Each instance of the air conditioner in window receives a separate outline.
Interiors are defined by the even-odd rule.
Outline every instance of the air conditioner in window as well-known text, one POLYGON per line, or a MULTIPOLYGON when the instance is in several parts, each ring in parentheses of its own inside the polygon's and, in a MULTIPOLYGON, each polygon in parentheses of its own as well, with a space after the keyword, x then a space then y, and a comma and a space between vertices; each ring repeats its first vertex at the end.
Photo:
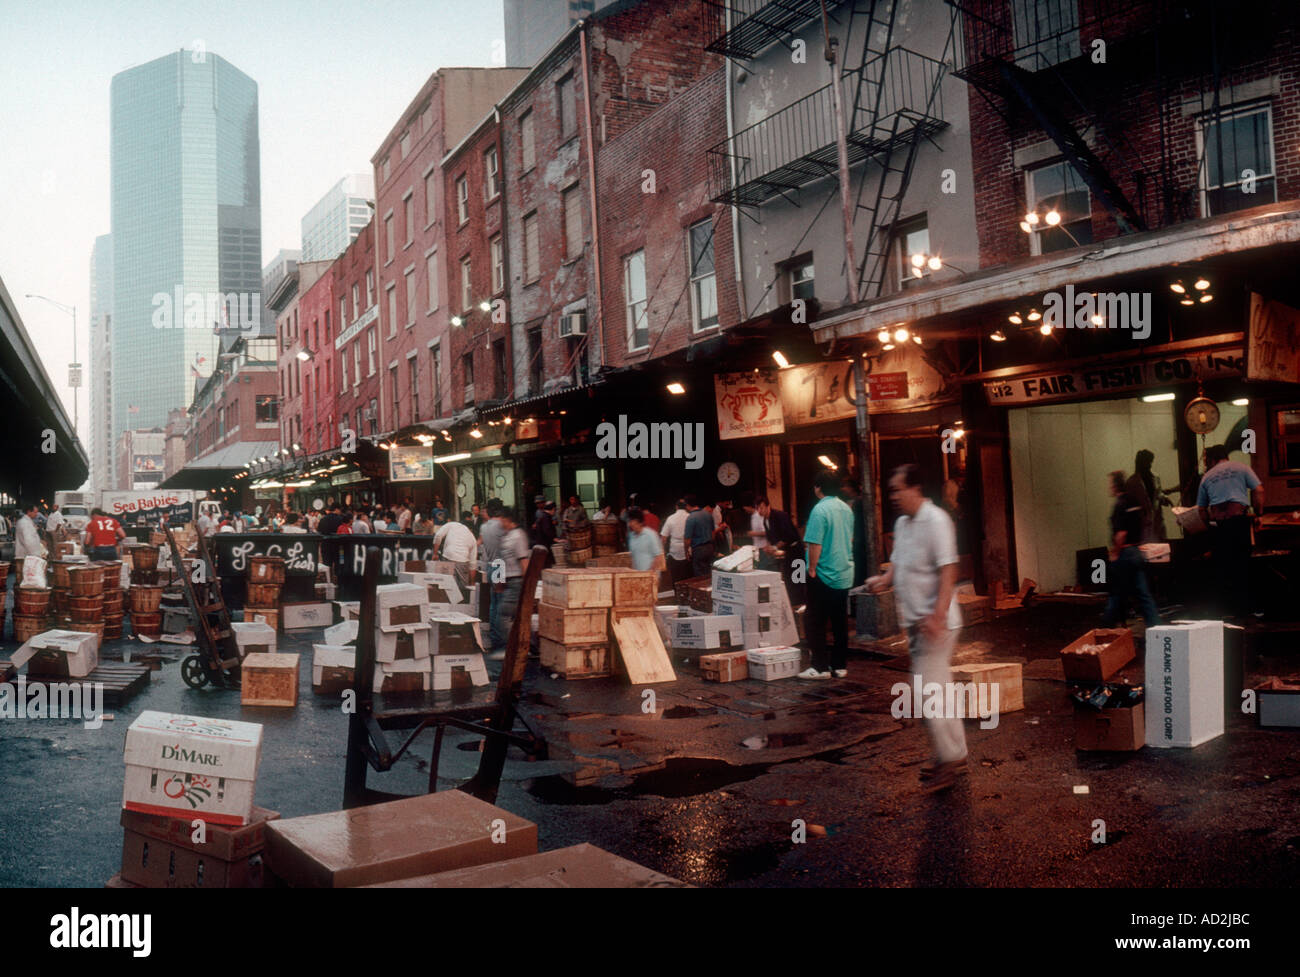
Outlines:
POLYGON ((560 320, 559 333, 561 337, 582 336, 587 334, 587 323, 585 310, 563 315, 560 320))

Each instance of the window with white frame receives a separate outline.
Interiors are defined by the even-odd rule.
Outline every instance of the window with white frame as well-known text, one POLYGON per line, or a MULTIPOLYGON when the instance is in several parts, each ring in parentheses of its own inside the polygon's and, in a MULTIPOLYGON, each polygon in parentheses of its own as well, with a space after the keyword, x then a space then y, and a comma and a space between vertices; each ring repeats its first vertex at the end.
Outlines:
POLYGON ((354 392, 359 385, 362 377, 361 362, 361 340, 358 338, 353 345, 353 382, 354 392))
POLYGON ((377 361, 377 327, 372 327, 368 332, 368 342, 367 346, 368 358, 368 376, 374 376, 376 371, 377 361))
POLYGON ((576 184, 563 191, 562 197, 563 202, 565 253, 566 260, 578 257, 582 254, 584 241, 580 191, 580 186, 576 184))
POLYGON ((340 392, 345 393, 348 386, 348 360, 345 349, 340 359, 341 375, 340 392))
POLYGON ((559 125, 561 139, 566 140, 577 132, 577 119, 574 80, 573 74, 569 73, 559 80, 556 85, 557 107, 557 118, 559 125))
POLYGON ((472 307, 471 259, 468 255, 460 260, 461 278, 461 307, 463 311, 467 311, 472 307))
POLYGON ((491 287, 493 296, 504 290, 504 254, 501 235, 496 235, 490 241, 491 271, 491 287))
POLYGON ((434 223, 437 214, 436 205, 436 184, 439 171, 435 168, 424 176, 424 186, 426 209, 426 224, 430 225, 434 223))
POLYGON ((367 270, 365 279, 366 285, 366 307, 367 309, 374 305, 374 282, 373 271, 367 270))
POLYGON ((414 325, 415 321, 416 299, 416 277, 414 267, 405 272, 406 300, 406 328, 414 325))
POLYGON ((1031 249, 1033 254, 1042 254, 1065 249, 1092 242, 1091 201, 1088 187, 1070 162, 1062 160, 1026 171, 1027 207, 1026 215, 1033 213, 1037 215, 1037 222, 1031 225, 1031 249), (1054 213, 1060 218, 1054 224, 1050 216, 1054 213))
POLYGON ((405 242, 408 246, 412 241, 415 228, 415 208, 413 195, 408 194, 404 199, 405 242))
POLYGON ((340 332, 341 332, 345 329, 347 322, 346 316, 347 314, 347 302, 346 297, 340 298, 339 319, 338 323, 340 332))
POLYGON ((390 375, 389 382, 392 399, 392 420, 395 427, 401 427, 400 412, 400 391, 398 385, 398 367, 394 365, 389 368, 390 375))
POLYGON ((538 280, 540 276, 540 248, 538 216, 534 211, 523 218, 524 258, 524 278, 526 284, 538 280))
POLYGON ((463 224, 467 222, 469 218, 469 190, 466 176, 461 176, 455 182, 457 200, 458 220, 459 224, 463 224))
POLYGON ((394 238, 393 217, 391 214, 386 216, 384 221, 385 227, 385 263, 389 263, 393 261, 395 248, 394 238))
POLYGON ((352 309, 352 317, 354 321, 359 317, 359 286, 356 282, 351 287, 352 309))
POLYGON ((412 407, 412 424, 420 419, 418 370, 418 354, 414 352, 408 357, 409 388, 412 407))
POLYGON ((442 401, 441 366, 442 361, 440 343, 436 342, 429 344, 431 368, 431 379, 433 394, 433 417, 441 417, 443 408, 442 401))
POLYGON ((495 146, 488 149, 484 155, 485 189, 485 200, 490 201, 499 194, 499 159, 497 150, 495 146))
POLYGON ((388 337, 392 338, 396 336, 397 332, 398 314, 396 288, 394 283, 390 283, 386 288, 387 300, 388 326, 388 337))
POLYGON ((521 172, 528 173, 535 165, 536 160, 535 151, 535 133, 533 112, 530 110, 521 116, 519 125, 520 129, 521 157, 521 172))
POLYGON ((1232 108, 1198 120, 1198 146, 1201 159, 1200 171, 1202 215, 1209 216, 1277 201, 1277 194, 1270 104, 1266 102, 1232 108))
POLYGON ((428 311, 433 312, 438 308, 439 300, 439 264, 437 251, 433 251, 426 256, 426 270, 428 278, 428 311))
POLYGON ((689 264, 693 327, 697 331, 715 326, 719 323, 717 303, 712 221, 706 218, 690 227, 688 233, 689 264))
POLYGON ((627 315, 627 341, 629 349, 641 349, 647 347, 649 338, 647 300, 645 250, 641 249, 624 258, 624 290, 627 315))
POLYGON ((405 159, 409 152, 411 143, 410 134, 409 130, 401 135, 399 142, 400 158, 405 159))

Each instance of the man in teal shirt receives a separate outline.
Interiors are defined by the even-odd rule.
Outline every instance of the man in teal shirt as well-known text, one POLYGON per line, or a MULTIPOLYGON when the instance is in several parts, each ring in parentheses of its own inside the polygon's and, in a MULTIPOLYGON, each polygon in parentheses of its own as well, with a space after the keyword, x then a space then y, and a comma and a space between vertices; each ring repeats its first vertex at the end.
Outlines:
POLYGON ((802 679, 823 680, 847 677, 847 603, 854 576, 852 509, 838 496, 839 482, 833 473, 824 471, 815 478, 814 490, 819 500, 809 516, 804 537, 808 561, 808 599, 806 613, 806 634, 812 653, 812 665, 797 676, 802 679), (825 630, 828 619, 833 630, 835 643, 828 657, 825 630))

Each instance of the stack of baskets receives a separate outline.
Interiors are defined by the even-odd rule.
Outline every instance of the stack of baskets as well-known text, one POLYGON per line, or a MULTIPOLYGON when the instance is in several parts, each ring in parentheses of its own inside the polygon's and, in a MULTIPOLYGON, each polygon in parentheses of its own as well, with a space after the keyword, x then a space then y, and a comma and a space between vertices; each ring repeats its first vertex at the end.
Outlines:
POLYGON ((93 633, 102 640, 104 636, 104 565, 97 563, 89 563, 69 568, 69 576, 71 585, 69 607, 71 617, 70 630, 93 633))
POLYGON ((566 557, 569 566, 580 567, 585 567, 586 563, 592 556, 592 531, 590 525, 571 529, 567 533, 566 557))
POLYGON ((162 633, 162 615, 160 608, 163 587, 158 583, 159 577, 158 564, 160 551, 152 545, 138 545, 130 548, 131 570, 131 585, 129 595, 132 631, 136 634, 157 639, 162 633))
POLYGON ((599 557, 612 555, 618 552, 620 522, 611 520, 592 522, 594 542, 594 555, 599 557))
POLYGON ((52 590, 45 588, 20 586, 15 586, 14 641, 25 642, 48 629, 50 614, 52 590))
POLYGON ((121 585, 121 573, 123 565, 121 561, 109 561, 100 564, 104 569, 103 584, 103 633, 101 637, 105 640, 116 640, 122 637, 123 623, 125 612, 125 594, 121 585))
POLYGON ((279 630, 281 591, 285 581, 286 567, 283 557, 253 556, 249 561, 244 620, 251 621, 255 615, 275 629, 279 630))

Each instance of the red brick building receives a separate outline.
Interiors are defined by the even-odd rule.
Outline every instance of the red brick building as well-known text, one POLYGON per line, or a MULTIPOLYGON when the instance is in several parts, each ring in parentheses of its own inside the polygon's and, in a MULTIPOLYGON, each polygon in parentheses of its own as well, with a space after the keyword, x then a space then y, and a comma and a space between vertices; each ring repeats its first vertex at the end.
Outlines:
POLYGON ((280 399, 280 437, 282 445, 300 456, 307 452, 306 434, 313 429, 312 417, 305 415, 304 382, 311 373, 311 363, 298 355, 312 348, 310 335, 304 332, 300 303, 303 293, 314 285, 330 268, 331 262, 303 262, 280 283, 274 294, 268 297, 268 307, 276 313, 277 365, 280 399))
POLYGON ((301 347, 309 358, 300 362, 301 389, 300 393, 302 438, 301 443, 305 452, 309 455, 330 451, 340 446, 336 402, 338 377, 335 371, 334 326, 337 322, 338 307, 335 292, 335 278, 330 269, 333 262, 329 262, 319 277, 308 287, 300 292, 298 303, 301 347))
POLYGON ((335 261, 330 271, 338 308, 337 331, 332 344, 334 350, 337 416, 342 429, 355 432, 357 440, 380 435, 379 406, 380 383, 378 365, 379 331, 374 242, 374 223, 373 219, 335 261))

